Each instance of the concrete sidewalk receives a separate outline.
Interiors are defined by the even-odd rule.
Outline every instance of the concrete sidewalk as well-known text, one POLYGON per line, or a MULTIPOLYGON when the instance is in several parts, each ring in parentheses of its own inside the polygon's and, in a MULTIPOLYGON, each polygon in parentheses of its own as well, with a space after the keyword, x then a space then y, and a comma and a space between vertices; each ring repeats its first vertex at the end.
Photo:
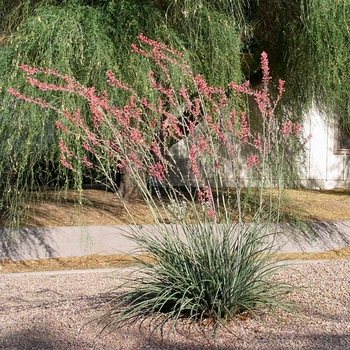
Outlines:
MULTIPOLYGON (((137 250, 137 244, 124 236, 136 228, 143 234, 153 234, 157 233, 157 227, 152 225, 136 226, 99 226, 77 227, 31 228, 12 230, 0 228, 0 260, 10 260, 14 261, 27 260, 34 260, 63 257, 77 257, 95 254, 100 255, 125 254, 131 254, 137 250)), ((277 242, 281 253, 297 253, 301 252, 316 253, 350 247, 350 221, 342 222, 324 222, 308 223, 300 227, 290 224, 281 224, 278 228, 278 238, 277 242)))

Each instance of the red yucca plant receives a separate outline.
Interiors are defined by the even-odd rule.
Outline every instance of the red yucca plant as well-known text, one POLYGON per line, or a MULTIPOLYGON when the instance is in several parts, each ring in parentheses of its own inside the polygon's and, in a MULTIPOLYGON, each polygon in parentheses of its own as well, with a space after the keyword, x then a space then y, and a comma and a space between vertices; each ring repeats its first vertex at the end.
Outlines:
MULTIPOLYGON (((129 96, 129 103, 117 107, 108 91, 97 93, 94 88, 85 87, 73 78, 49 69, 21 66, 28 77, 28 82, 40 90, 74 94, 85 98, 90 109, 85 115, 79 110, 66 110, 43 99, 25 96, 11 88, 10 93, 25 101, 56 110, 59 116, 56 126, 62 137, 59 146, 62 155, 61 164, 73 171, 79 171, 81 166, 89 167, 97 173, 103 173, 116 193, 125 199, 136 193, 147 202, 158 226, 146 235, 139 233, 136 226, 131 238, 155 257, 157 265, 144 264, 147 268, 142 278, 132 280, 133 288, 113 301, 112 307, 105 319, 108 325, 118 326, 139 321, 145 316, 162 315, 162 320, 177 320, 184 315, 198 320, 211 316, 217 326, 237 313, 263 306, 284 306, 276 301, 287 290, 270 282, 269 276, 278 268, 268 259, 272 246, 266 238, 271 234, 267 227, 271 219, 271 208, 264 210, 264 194, 266 189, 283 188, 284 157, 300 142, 301 125, 275 117, 276 107, 284 92, 284 82, 279 80, 276 98, 272 99, 270 92, 271 80, 266 52, 260 57, 263 75, 261 88, 253 89, 247 80, 242 86, 231 82, 227 89, 210 86, 202 76, 194 74, 180 52, 160 43, 139 34, 140 46, 132 45, 133 51, 154 62, 156 70, 149 72, 150 87, 154 93, 152 98, 141 97, 131 86, 118 80, 112 72, 106 72, 110 86, 129 96), (258 189, 258 205, 251 224, 243 226, 242 199, 242 188, 248 185, 258 189), (250 96, 255 100, 259 112, 253 124, 245 111, 238 113, 239 95, 250 96), (115 183, 110 170, 112 166, 122 175, 122 185, 115 183), (235 201, 221 189, 229 185, 234 188, 235 201), (74 146, 67 144, 68 135, 77 142, 74 146), (47 78, 58 80, 55 84, 46 82, 47 78), (174 225, 163 225, 167 221, 174 225)), ((127 209, 129 202, 123 201, 127 209)))
MULTIPOLYGON (((52 70, 33 68, 22 64, 21 68, 28 74, 28 82, 42 91, 54 91, 76 94, 87 100, 90 112, 85 115, 79 110, 74 111, 62 110, 62 106, 55 106, 43 99, 25 96, 13 89, 9 91, 22 100, 38 104, 44 108, 52 108, 62 116, 56 123, 56 127, 62 132, 62 139, 58 145, 62 153, 61 164, 73 171, 79 171, 82 165, 104 173, 113 189, 117 189, 110 172, 111 164, 121 175, 121 187, 118 193, 122 196, 134 195, 135 192, 148 198, 147 181, 155 182, 174 193, 173 182, 180 184, 190 193, 190 186, 196 189, 199 199, 203 198, 203 189, 207 188, 206 202, 212 201, 210 188, 218 192, 219 188, 229 185, 235 187, 237 196, 240 196, 240 190, 253 170, 255 182, 250 185, 260 189, 270 186, 282 187, 284 159, 287 145, 301 133, 301 125, 288 121, 281 122, 275 115, 275 109, 282 96, 284 82, 279 80, 277 99, 272 101, 269 89, 270 79, 267 55, 263 52, 261 62, 263 71, 262 88, 254 90, 249 85, 249 80, 242 85, 230 83, 228 88, 235 92, 254 97, 260 113, 256 131, 251 129, 246 112, 239 114, 232 108, 237 100, 236 96, 229 98, 224 88, 209 86, 201 75, 195 76, 181 54, 163 44, 152 40, 141 34, 139 38, 142 44, 149 46, 153 49, 147 51, 133 44, 133 51, 153 61, 157 68, 157 72, 149 71, 150 85, 157 94, 152 103, 146 97, 140 97, 132 87, 119 81, 112 72, 107 72, 108 82, 111 86, 122 90, 130 95, 129 103, 121 107, 114 105, 107 92, 99 94, 92 88, 84 87, 73 78, 52 70), (179 167, 173 144, 181 141, 182 151, 186 153, 187 163, 179 167), (60 83, 51 84, 36 78, 44 75, 59 79, 60 83), (177 89, 174 83, 174 72, 180 75, 182 81, 177 89), (74 141, 74 149, 66 142, 68 133, 74 141)), ((210 216, 214 217, 213 206, 210 207, 210 216)), ((259 204, 262 205, 262 191, 259 204)))

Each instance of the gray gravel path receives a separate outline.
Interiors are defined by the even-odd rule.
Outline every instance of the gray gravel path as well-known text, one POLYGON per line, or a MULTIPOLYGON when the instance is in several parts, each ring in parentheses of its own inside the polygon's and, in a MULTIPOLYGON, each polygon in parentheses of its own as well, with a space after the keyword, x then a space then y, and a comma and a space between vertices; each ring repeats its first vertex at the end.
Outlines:
MULTIPOLYGON (((166 349, 170 350, 191 349, 213 349, 214 347, 196 333, 184 329, 182 334, 174 334, 161 341, 157 334, 149 335, 144 327, 141 332, 138 328, 122 329, 108 335, 98 336, 98 328, 96 322, 91 322, 98 318, 103 309, 97 306, 102 294, 121 282, 122 278, 131 274, 133 269, 122 269, 113 271, 108 270, 61 273, 52 273, 0 275, 0 349, 124 349, 166 349)), ((350 349, 350 259, 343 260, 306 262, 298 263, 279 272, 276 278, 294 285, 306 287, 294 292, 288 297, 297 307, 295 316, 280 311, 278 319, 263 313, 258 318, 236 319, 228 325, 230 332, 222 330, 218 339, 218 350, 245 349, 279 350, 290 349, 318 349, 322 350, 337 349, 350 349)))

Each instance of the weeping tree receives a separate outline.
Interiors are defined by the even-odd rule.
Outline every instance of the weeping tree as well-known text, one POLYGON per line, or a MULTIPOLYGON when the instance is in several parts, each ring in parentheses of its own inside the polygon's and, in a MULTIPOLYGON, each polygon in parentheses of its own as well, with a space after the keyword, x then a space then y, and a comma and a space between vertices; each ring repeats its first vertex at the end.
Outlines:
MULTIPOLYGON (((115 66, 114 60, 115 54, 114 43, 109 38, 108 24, 103 20, 103 14, 91 7, 83 6, 56 6, 47 4, 46 6, 38 6, 32 14, 25 18, 16 26, 16 30, 8 38, 6 44, 2 49, 1 60, 2 75, 1 88, 2 99, 1 128, 2 151, 0 169, 4 190, 3 203, 8 209, 9 220, 14 224, 18 222, 21 212, 22 201, 30 194, 30 189, 43 185, 50 184, 54 186, 76 184, 82 181, 82 172, 72 175, 59 166, 57 160, 59 156, 58 152, 55 125, 56 115, 51 112, 44 112, 34 107, 21 104, 7 95, 6 91, 9 85, 13 85, 26 92, 32 93, 18 70, 18 66, 22 63, 31 63, 57 69, 78 77, 86 84, 91 84, 95 82, 101 86, 105 81, 103 71, 115 66)), ((68 96, 65 100, 59 101, 64 105, 84 109, 82 102, 68 96)), ((56 95, 51 99, 58 99, 56 95)))
MULTIPOLYGON (((42 97, 40 93, 31 89, 18 68, 23 63, 33 66, 46 67, 68 74, 87 86, 95 86, 98 91, 108 90, 105 72, 111 69, 121 81, 132 82, 135 89, 149 96, 150 100, 155 99, 147 85, 149 67, 148 63, 132 53, 131 46, 140 32, 158 40, 170 44, 184 53, 197 69, 206 74, 209 80, 218 84, 227 84, 233 76, 240 80, 240 31, 232 11, 226 7, 226 1, 212 8, 209 2, 193 7, 191 2, 181 4, 164 1, 82 1, 29 0, 16 2, 4 0, 1 5, 2 29, 5 36, 1 49, 0 64, 2 73, 1 86, 1 118, 0 137, 3 151, 0 157, 0 171, 3 189, 2 206, 8 208, 8 216, 10 224, 16 224, 20 221, 22 201, 32 194, 32 190, 44 186, 81 188, 84 179, 91 176, 82 164, 79 172, 70 172, 59 164, 60 154, 55 126, 57 115, 49 111, 45 112, 32 105, 20 103, 6 92, 10 86, 28 95, 42 97)), ((70 110, 80 109, 88 117, 86 101, 68 94, 64 95, 51 94, 44 97, 70 110)), ((73 137, 64 141, 79 155, 81 145, 73 137)), ((111 98, 118 104, 122 104, 128 96, 110 91, 111 98)))
MULTIPOLYGON (((0 134, 1 145, 0 168, 2 193, 1 202, 2 209, 8 209, 9 223, 18 224, 22 200, 33 194, 32 190, 43 186, 81 188, 84 179, 93 176, 82 164, 79 172, 71 173, 59 164, 60 154, 55 126, 56 114, 19 101, 6 92, 10 86, 28 95, 50 99, 55 104, 71 110, 80 109, 88 119, 86 102, 68 94, 50 94, 33 90, 25 81, 23 74, 17 67, 22 64, 53 69, 72 76, 86 86, 95 86, 98 91, 107 90, 112 100, 120 106, 128 99, 124 93, 111 91, 106 82, 106 71, 111 69, 122 82, 132 83, 133 87, 152 101, 157 98, 147 84, 148 79, 149 63, 131 52, 130 46, 141 32, 182 52, 191 64, 194 71, 203 75, 210 85, 225 86, 232 80, 239 82, 249 78, 256 85, 260 80, 260 52, 265 51, 269 54, 272 76, 286 80, 286 91, 282 106, 287 106, 293 111, 295 120, 301 119, 304 112, 314 100, 332 116, 341 116, 343 125, 350 125, 349 111, 349 76, 348 69, 350 57, 347 53, 349 40, 350 0, 341 0, 331 3, 326 0, 199 0, 118 0, 0 0, 1 33, 0 62, 1 71, 0 88, 1 103, 0 134)), ((80 154, 80 142, 68 137, 65 141, 74 152, 80 154)), ((113 164, 105 164, 113 171, 113 164)))
POLYGON ((291 0, 287 1, 273 0, 262 0, 253 10, 251 16, 253 32, 251 38, 251 44, 259 50, 265 50, 269 55, 272 74, 276 77, 283 77, 286 81, 286 91, 283 104, 292 110, 296 118, 302 118, 302 114, 314 103, 332 118, 340 118, 344 126, 349 130, 350 122, 349 114, 350 92, 349 86, 350 78, 349 70, 350 58, 349 52, 350 0, 340 0, 332 2, 325 0, 291 0))

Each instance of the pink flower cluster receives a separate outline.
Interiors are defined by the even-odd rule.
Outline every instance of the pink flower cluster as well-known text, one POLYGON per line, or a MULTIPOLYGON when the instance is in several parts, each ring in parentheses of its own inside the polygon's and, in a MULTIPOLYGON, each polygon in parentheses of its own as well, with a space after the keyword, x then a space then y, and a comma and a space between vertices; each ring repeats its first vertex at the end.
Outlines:
POLYGON ((250 129, 249 127, 246 113, 242 112, 241 117, 242 129, 242 133, 241 140, 243 144, 244 144, 248 143, 248 139, 250 135, 250 129))
POLYGON ((207 185, 207 187, 206 185, 203 192, 201 189, 198 189, 198 198, 200 203, 210 202, 214 201, 213 200, 212 190, 211 187, 207 185))
POLYGON ((283 123, 281 130, 282 135, 293 135, 293 136, 297 135, 301 132, 302 128, 301 124, 297 123, 293 123, 292 121, 288 121, 283 123))
POLYGON ((83 156, 82 161, 86 167, 91 168, 93 167, 93 163, 90 162, 87 158, 87 156, 83 156))
POLYGON ((61 161, 60 161, 62 165, 70 170, 74 171, 73 165, 67 161, 65 157, 61 158, 61 161))
MULTIPOLYGON (((152 60, 157 66, 157 74, 150 70, 148 78, 150 85, 159 97, 153 101, 139 96, 131 86, 118 80, 111 71, 107 72, 108 83, 130 94, 130 101, 124 106, 113 105, 106 91, 98 94, 93 87, 85 87, 72 78, 49 69, 35 68, 23 65, 22 69, 28 74, 28 83, 43 91, 57 91, 73 93, 85 99, 89 105, 90 113, 84 116, 80 110, 70 111, 61 111, 44 100, 32 98, 21 94, 13 89, 9 90, 13 95, 25 101, 35 103, 44 108, 54 109, 63 116, 55 125, 60 132, 79 135, 79 141, 85 154, 79 160, 88 167, 94 166, 90 160, 108 157, 108 161, 116 163, 121 172, 144 171, 162 183, 168 181, 170 145, 177 141, 186 137, 189 152, 188 167, 197 184, 199 201, 207 206, 208 215, 214 221, 216 217, 215 206, 210 186, 203 186, 207 183, 202 177, 207 163, 218 174, 224 167, 222 153, 226 152, 230 157, 231 165, 238 165, 237 159, 243 154, 242 149, 253 149, 258 153, 246 158, 246 168, 251 169, 261 167, 264 162, 264 157, 273 147, 275 141, 281 139, 280 135, 288 135, 295 136, 301 132, 301 125, 288 121, 281 126, 274 116, 276 105, 284 93, 284 80, 279 81, 277 98, 272 100, 269 93, 269 85, 271 81, 267 55, 264 51, 261 56, 263 76, 261 88, 254 90, 248 81, 241 85, 230 82, 229 88, 241 94, 252 96, 256 102, 262 118, 256 124, 264 126, 267 132, 277 132, 272 138, 266 138, 266 134, 256 134, 249 124, 248 115, 243 112, 239 114, 231 107, 231 100, 223 88, 210 86, 201 75, 194 75, 180 53, 165 45, 140 34, 139 39, 143 47, 149 45, 148 50, 133 44, 133 51, 152 60), (191 82, 192 86, 182 86, 176 89, 171 79, 169 65, 174 65, 182 70, 186 82, 191 82), (33 77, 39 73, 58 78, 60 84, 49 84, 33 77)), ((59 146, 63 155, 61 164, 73 171, 73 165, 65 158, 78 159, 61 140, 59 146)))
POLYGON ((201 111, 201 100, 198 98, 194 98, 194 104, 192 100, 190 97, 187 89, 183 87, 183 88, 180 89, 180 94, 186 102, 188 111, 192 114, 194 118, 197 118, 199 115, 201 111))
POLYGON ((214 202, 214 200, 211 187, 207 185, 206 187, 205 185, 204 191, 200 189, 198 189, 198 199, 201 204, 205 205, 207 213, 210 219, 210 220, 215 221, 216 217, 216 212, 214 202))
POLYGON ((65 132, 68 132, 68 128, 64 126, 60 120, 57 120, 55 124, 56 128, 65 132))
POLYGON ((160 162, 155 163, 157 164, 151 164, 149 168, 149 173, 151 177, 157 179, 160 183, 164 183, 166 180, 165 170, 162 163, 160 162))
POLYGON ((257 166, 259 163, 259 158, 255 155, 250 156, 247 160, 247 166, 248 168, 252 168, 253 166, 257 166))
POLYGON ((261 53, 261 63, 263 76, 262 81, 263 86, 262 89, 257 89, 255 90, 250 87, 250 80, 246 81, 243 85, 238 85, 233 82, 229 83, 229 88, 237 92, 245 94, 250 96, 254 96, 255 100, 263 118, 272 118, 274 114, 275 109, 283 94, 285 90, 284 85, 285 82, 281 79, 279 80, 278 91, 279 92, 274 102, 272 102, 269 92, 269 84, 271 80, 268 58, 266 52, 261 53))
POLYGON ((198 150, 196 146, 196 145, 193 144, 191 147, 189 155, 190 166, 193 174, 195 176, 198 178, 200 177, 200 172, 198 162, 198 150))
POLYGON ((74 156, 75 156, 69 149, 66 145, 64 141, 62 140, 60 140, 59 143, 59 147, 62 153, 62 154, 66 154, 71 157, 74 156))

